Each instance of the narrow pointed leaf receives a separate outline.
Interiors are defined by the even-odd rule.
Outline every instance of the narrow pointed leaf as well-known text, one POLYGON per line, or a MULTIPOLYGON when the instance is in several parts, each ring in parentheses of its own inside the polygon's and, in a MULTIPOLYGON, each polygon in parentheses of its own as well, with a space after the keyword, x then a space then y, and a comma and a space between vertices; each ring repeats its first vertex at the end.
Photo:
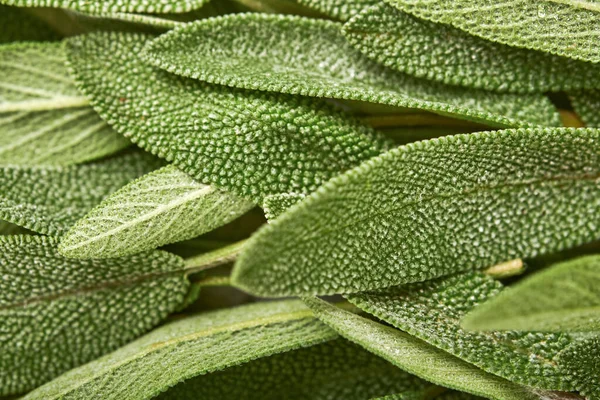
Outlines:
POLYGON ((531 257, 575 246, 598 238, 600 195, 600 131, 591 129, 556 128, 552 129, 510 130, 451 136, 407 145, 390 151, 332 179, 317 191, 254 235, 238 260, 233 275, 233 283, 250 292, 265 296, 346 293, 369 290, 425 280, 462 271, 485 268, 508 260, 531 257))
POLYGON ((0 2, 8 5, 22 7, 46 7, 65 8, 94 13, 113 12, 126 12, 155 14, 168 13, 181 13, 197 9, 203 6, 209 0, 125 0, 104 0, 100 1, 78 0, 0 0, 0 2))
POLYGON ((517 96, 447 86, 415 78, 381 66, 367 58, 349 44, 343 36, 341 24, 324 20, 265 14, 238 14, 193 22, 170 32, 149 43, 143 56, 150 63, 176 74, 234 87, 318 97, 363 101, 426 110, 461 118, 503 126, 560 125, 554 108, 547 99, 538 94, 517 96))
POLYGON ((571 93, 570 98, 574 109, 586 126, 593 127, 600 127, 600 90, 595 90, 593 91, 583 91, 571 93))
POLYGON ((450 26, 419 19, 403 12, 385 3, 381 2, 358 15, 344 26, 344 34, 353 45, 367 56, 382 64, 408 74, 448 84, 505 92, 522 93, 600 88, 600 65, 571 59, 536 51, 511 47, 486 40, 450 26))
POLYGON ((0 348, 0 394, 10 394, 28 391, 72 368, 92 360, 119 347, 155 326, 182 303, 189 283, 182 272, 183 263, 180 258, 165 252, 155 251, 130 257, 105 260, 74 260, 65 258, 58 254, 55 239, 39 236, 0 236, 0 332, 3 338, 0 348))
POLYGON ((575 343, 563 352, 561 357, 561 361, 569 372, 568 378, 571 380, 581 395, 585 396, 586 400, 600 400, 600 339, 597 335, 575 343))
POLYGON ((2 28, 0 31, 0 43, 7 43, 19 41, 49 41, 58 39, 58 35, 42 21, 23 10, 15 7, 11 7, 0 4, 0 25, 2 28))

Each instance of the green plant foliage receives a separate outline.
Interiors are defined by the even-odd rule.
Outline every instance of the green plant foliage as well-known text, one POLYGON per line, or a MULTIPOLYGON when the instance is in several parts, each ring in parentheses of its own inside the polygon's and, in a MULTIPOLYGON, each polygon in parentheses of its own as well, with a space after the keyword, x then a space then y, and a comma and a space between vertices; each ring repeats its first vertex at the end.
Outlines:
POLYGON ((589 63, 531 50, 510 47, 474 36, 453 27, 416 18, 385 3, 381 2, 363 11, 345 25, 343 31, 348 41, 367 56, 384 65, 415 76, 449 84, 504 92, 527 93, 581 89, 592 89, 600 87, 600 65, 589 63))
POLYGON ((585 91, 575 92, 570 94, 570 99, 573 106, 578 115, 585 124, 586 126, 593 127, 600 127, 600 90, 593 91, 585 91))
POLYGON ((376 4, 378 0, 294 0, 306 7, 317 11, 331 18, 343 21, 347 21, 352 17, 371 5, 376 4))
POLYGON ((0 356, 0 394, 4 395, 28 391, 72 368, 94 359, 128 342, 156 325, 183 302, 189 283, 182 273, 183 261, 178 257, 165 252, 156 251, 125 258, 105 260, 71 260, 58 255, 56 239, 39 236, 0 236, 0 330, 3 338, 0 356))
POLYGON ((600 19, 598 13, 581 7, 573 6, 578 0, 562 0, 561 3, 545 0, 532 1, 528 0, 385 0, 396 7, 421 18, 454 26, 465 31, 488 40, 514 46, 542 51, 584 61, 600 62, 600 49, 597 45, 600 28, 600 19))
POLYGON ((61 240, 59 251, 67 257, 86 258, 99 258, 116 257, 156 248, 163 245, 192 238, 221 226, 238 217, 253 207, 253 203, 212 187, 198 183, 175 167, 169 165, 133 181, 108 197, 75 224, 61 240))
POLYGON ((299 202, 307 196, 301 194, 285 193, 280 194, 268 196, 264 199, 263 208, 265 213, 265 217, 270 221, 276 218, 288 209, 295 204, 299 202))
POLYGON ((591 129, 555 128, 510 130, 451 136, 407 145, 390 151, 335 178, 255 234, 238 260, 233 275, 233 282, 239 287, 261 296, 348 293, 425 280, 462 271, 485 268, 507 260, 530 257, 575 246, 597 238, 599 196, 600 131, 591 129))
POLYGON ((549 0, 555 3, 566 4, 571 6, 594 11, 600 11, 600 2, 597 0, 549 0))
POLYGON ((561 362, 565 365, 567 370, 570 371, 569 378, 574 382, 574 386, 578 389, 579 393, 585 396, 586 400, 600 400, 600 338, 595 336, 575 343, 563 352, 561 358, 561 362))
POLYGON ((132 180, 159 167, 161 162, 148 154, 137 152, 128 152, 94 163, 64 167, 58 166, 0 166, 0 218, 39 233, 55 236, 65 233, 76 221, 87 213, 107 196, 132 180))
POLYGON ((600 256, 588 256, 558 264, 529 277, 506 289, 498 296, 482 304, 467 315, 463 322, 465 328, 473 330, 504 330, 511 329, 529 331, 552 331, 556 332, 585 331, 596 332, 600 331, 600 256))
POLYGON ((234 87, 310 96, 363 101, 426 110, 461 118, 503 126, 559 125, 555 109, 544 96, 500 94, 442 85, 414 78, 380 66, 364 56, 347 42, 342 33, 342 25, 331 21, 267 14, 239 14, 198 21, 173 30, 153 41, 146 47, 144 57, 149 63, 176 74, 234 87))
POLYGON ((18 8, 6 6, 0 4, 0 25, 2 28, 0 31, 0 43, 7 43, 19 41, 49 41, 58 39, 58 35, 42 21, 23 10, 18 8))
POLYGON ((186 0, 182 1, 174 0, 106 0, 100 1, 78 0, 0 0, 0 2, 9 5, 21 7, 55 7, 71 9, 87 12, 98 13, 123 12, 159 14, 164 13, 181 13, 200 8, 210 0, 186 0))

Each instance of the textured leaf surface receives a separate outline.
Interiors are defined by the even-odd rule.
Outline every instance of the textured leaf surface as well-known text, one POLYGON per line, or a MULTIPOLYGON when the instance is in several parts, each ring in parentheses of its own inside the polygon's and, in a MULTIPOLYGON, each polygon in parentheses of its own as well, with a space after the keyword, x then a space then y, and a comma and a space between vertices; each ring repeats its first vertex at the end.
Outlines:
POLYGON ((278 195, 272 195, 265 198, 263 205, 263 207, 267 220, 270 221, 276 218, 288 209, 295 204, 299 202, 307 196, 300 194, 287 193, 283 193, 278 195))
POLYGON ((585 396, 587 400, 600 400, 600 339, 596 336, 577 342, 564 351, 561 357, 561 361, 569 372, 569 378, 573 381, 574 385, 580 393, 585 396))
POLYGON ((309 8, 317 11, 332 18, 344 21, 348 20, 355 15, 359 13, 364 9, 371 5, 376 4, 378 0, 295 0, 300 4, 309 8))
POLYGON ((115 257, 152 249, 167 244, 193 238, 227 223, 241 215, 253 207, 251 202, 210 186, 198 183, 183 172, 169 165, 133 181, 108 197, 74 225, 61 240, 59 249, 62 254, 69 257, 84 258, 100 258, 115 257))
POLYGON ((120 34, 95 34, 70 40, 68 50, 71 63, 83 91, 92 97, 95 108, 105 120, 140 146, 172 162, 200 182, 214 185, 260 203, 264 195, 289 192, 310 193, 330 178, 381 152, 389 144, 374 136, 373 131, 316 100, 276 94, 240 91, 177 77, 144 64, 138 56, 148 37, 120 34))
POLYGON ((23 399, 91 398, 136 400, 152 398, 168 388, 187 379, 239 365, 255 359, 328 341, 337 336, 334 332, 315 318, 309 310, 296 300, 282 302, 260 303, 198 315, 168 324, 108 355, 71 371, 30 393, 23 399), (132 385, 132 382, 144 382, 140 385, 132 385))
POLYGON ((505 92, 528 93, 593 88, 600 88, 600 65, 566 58, 537 51, 510 47, 474 36, 453 27, 416 18, 382 2, 362 12, 344 26, 344 34, 353 45, 367 56, 387 66, 411 75, 453 85, 457 85, 505 92))
POLYGON ((561 4, 545 0, 430 0, 386 0, 398 8, 421 18, 452 25, 474 35, 493 41, 513 46, 538 50, 585 61, 600 62, 600 49, 597 44, 600 36, 600 21, 598 13, 584 8, 573 6, 574 1, 565 1, 561 4))
POLYGON ((596 90, 590 91, 575 92, 570 94, 571 103, 574 109, 585 124, 590 127, 600 127, 600 90, 596 90))
POLYGON ((560 125, 553 106, 541 95, 515 96, 447 86, 415 78, 381 66, 368 59, 350 45, 343 36, 341 24, 324 20, 265 14, 239 14, 198 21, 174 30, 153 41, 147 46, 144 57, 152 64, 174 73, 206 81, 235 87, 330 98, 364 101, 402 107, 416 108, 502 126, 560 125))
POLYGON ((156 14, 163 13, 180 13, 190 11, 201 7, 209 0, 186 0, 182 1, 178 0, 105 0, 99 1, 77 0, 0 0, 4 4, 21 7, 49 7, 75 9, 80 11, 101 13, 112 12, 132 12, 156 14))
POLYGON ((512 329, 534 331, 552 331, 556 332, 575 331, 600 331, 600 256, 589 256, 558 264, 540 272, 506 289, 498 296, 489 300, 473 310, 463 321, 463 326, 469 329, 480 330, 501 330, 512 329))
POLYGON ((96 358, 128 342, 157 324, 182 303, 188 287, 188 282, 180 271, 184 266, 180 258, 165 252, 155 251, 130 257, 106 260, 78 260, 66 259, 58 254, 55 239, 39 236, 0 236, 0 332, 3 338, 0 347, 0 394, 10 394, 30 390, 72 368, 96 358))
POLYGON ((21 9, 4 5, 0 5, 0 25, 2 28, 0 31, 0 43, 6 43, 18 41, 36 41, 55 40, 59 36, 44 23, 35 17, 28 14, 21 9))
POLYGON ((128 146, 131 142, 115 132, 87 105, 88 101, 78 91, 69 75, 65 65, 66 57, 61 43, 23 43, 0 46, 0 164, 56 164, 67 165, 102 157, 115 152, 128 146))
POLYGON ((342 336, 361 345, 368 350, 406 371, 433 383, 450 388, 459 390, 497 400, 531 400, 540 398, 529 389, 488 373, 416 338, 398 330, 367 319, 336 307, 316 298, 310 298, 305 300, 317 317, 330 326, 342 336))
POLYGON ((387 152, 332 180, 254 235, 238 261, 232 277, 236 285, 253 293, 267 296, 355 292, 420 281, 471 269, 479 269, 517 258, 526 258, 578 245, 598 238, 600 131, 591 129, 558 128, 554 129, 510 130, 451 136, 407 145, 387 152))
POLYGON ((501 332, 469 333, 460 328, 460 320, 478 304, 482 303, 498 294, 502 287, 500 283, 482 273, 467 273, 427 282, 391 288, 380 292, 371 292, 349 296, 349 300, 357 306, 400 329, 479 367, 486 371, 521 384, 556 390, 573 390, 557 362, 559 353, 570 344, 572 339, 567 334, 554 334, 508 331, 501 332))
POLYGON ((107 196, 132 180, 159 167, 162 162, 145 153, 131 152, 93 163, 67 167, 53 166, 0 166, 0 218, 39 233, 58 236, 66 232, 75 222, 86 214, 107 196))

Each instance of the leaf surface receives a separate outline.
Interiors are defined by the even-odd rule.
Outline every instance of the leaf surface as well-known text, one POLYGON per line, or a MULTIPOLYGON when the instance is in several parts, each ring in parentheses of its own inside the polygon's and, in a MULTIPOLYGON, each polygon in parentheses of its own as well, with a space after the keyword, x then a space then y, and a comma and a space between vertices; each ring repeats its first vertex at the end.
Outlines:
POLYGON ((518 96, 509 94, 500 94, 443 85, 415 78, 381 66, 367 58, 349 44, 344 37, 341 24, 325 20, 266 14, 239 14, 198 21, 173 30, 151 42, 145 49, 144 58, 150 63, 173 73, 227 86, 308 96, 363 101, 426 110, 499 126, 528 126, 539 125, 558 126, 556 112, 548 100, 539 94, 518 96))
POLYGON ((591 90, 589 91, 582 91, 570 93, 570 99, 574 109, 586 126, 593 127, 600 127, 600 90, 591 90))
POLYGON ((276 218, 292 206, 299 202, 303 200, 306 196, 301 194, 287 193, 282 193, 282 194, 267 196, 264 201, 263 207, 267 220, 270 221, 276 218))
POLYGON ((466 270, 481 269, 512 259, 532 257, 585 243, 598 238, 599 215, 600 131, 591 129, 557 128, 510 130, 451 136, 407 145, 390 151, 336 177, 254 235, 239 258, 233 273, 233 282, 239 287, 261 296, 350 293, 421 281, 466 270))
POLYGON ((352 17, 371 5, 376 4, 378 0, 294 0, 306 7, 317 11, 325 15, 338 20, 345 21, 349 20, 352 17))
POLYGON ((166 13, 181 13, 197 9, 203 6, 209 0, 105 0, 99 1, 77 0, 0 0, 0 2, 8 5, 22 7, 49 7, 73 9, 86 12, 95 13, 124 12, 157 14, 166 13))
POLYGON ((58 39, 58 35, 43 22, 37 18, 29 14, 21 9, 0 4, 0 25, 2 28, 0 31, 0 43, 7 43, 19 41, 49 41, 58 39))
POLYGON ((600 339, 597 335, 584 340, 578 341, 564 351, 561 357, 561 361, 569 372, 569 377, 573 382, 579 393, 585 396, 586 400, 600 400, 600 339))

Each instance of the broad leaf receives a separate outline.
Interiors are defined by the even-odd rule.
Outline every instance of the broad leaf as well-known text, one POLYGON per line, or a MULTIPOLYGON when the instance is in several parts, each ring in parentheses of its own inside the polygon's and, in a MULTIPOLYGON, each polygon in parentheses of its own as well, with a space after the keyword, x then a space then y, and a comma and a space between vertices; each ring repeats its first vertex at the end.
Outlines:
POLYGON ((443 85, 415 78, 381 66, 364 56, 347 42, 342 33, 342 25, 331 21, 290 16, 262 14, 238 14, 198 21, 173 30, 153 41, 146 47, 144 57, 150 63, 176 74, 234 87, 318 97, 365 101, 395 106, 421 109, 461 118, 503 126, 559 125, 554 107, 541 95, 522 95, 500 94, 443 85))
POLYGON ((227 223, 241 215, 253 207, 251 202, 210 186, 200 184, 176 168, 169 165, 133 181, 108 197, 74 225, 61 240, 59 248, 61 253, 67 257, 86 258, 100 258, 115 257, 152 249, 167 244, 193 238, 227 223))
POLYGON ((189 283, 182 272, 183 263, 180 258, 165 252, 156 251, 125 258, 105 260, 72 260, 60 256, 56 250, 57 240, 48 237, 19 235, 15 236, 0 236, 0 329, 3 340, 0 346, 0 395, 28 391, 74 367, 92 360, 128 342, 156 325, 183 302, 189 283))
POLYGON ((265 198, 263 203, 263 207, 267 220, 270 221, 276 218, 288 209, 295 204, 299 202, 307 196, 300 194, 287 193, 283 193, 278 195, 272 195, 265 198))
POLYGON ((71 9, 87 12, 94 13, 125 12, 158 14, 165 13, 181 13, 197 9, 203 6, 209 0, 129 0, 125 1, 121 0, 104 0, 100 1, 78 0, 0 0, 0 2, 9 5, 21 7, 55 7, 71 9))
POLYGON ((561 356, 561 361, 569 371, 568 377, 580 393, 585 396, 586 400, 600 400, 600 339, 597 335, 575 343, 563 352, 561 356))
POLYGON ((513 46, 537 50, 585 61, 600 62, 600 48, 597 44, 600 36, 600 19, 597 12, 575 6, 576 0, 563 0, 559 3, 546 0, 500 0, 496 1, 468 0, 385 0, 389 3, 402 10, 424 19, 451 25, 485 39, 513 46))
POLYGON ((558 264, 529 277, 507 288, 498 296, 489 300, 473 310, 463 321, 463 327, 473 330, 500 330, 513 329, 533 331, 552 331, 556 332, 577 331, 585 331, 600 332, 600 256, 588 256, 558 264))
POLYGON ((575 92, 570 94, 570 97, 573 107, 586 126, 595 127, 600 127, 600 90, 593 91, 589 91, 575 92))
POLYGON ((102 157, 129 146, 130 142, 115 132, 89 107, 87 99, 79 93, 69 75, 65 64, 66 57, 61 43, 22 43, 0 46, 0 164, 53 164, 68 165, 102 157))
POLYGON ((486 371, 518 383, 535 387, 556 390, 575 390, 565 378, 565 372, 557 362, 560 352, 571 343, 572 339, 568 334, 551 334, 509 331, 501 332, 471 333, 460 328, 460 320, 478 304, 482 303, 498 294, 502 287, 500 283, 482 273, 467 273, 427 282, 396 287, 377 292, 370 292, 349 296, 349 300, 357 306, 400 329, 481 368, 486 371))
POLYGON ((600 131, 591 129, 555 128, 556 129, 510 130, 451 136, 407 145, 390 151, 334 178, 318 190, 255 234, 238 260, 233 276, 234 284, 253 293, 266 296, 345 293, 369 290, 425 280, 462 271, 485 268, 514 258, 526 258, 567 248, 599 238, 600 175, 600 131))
POLYGON ((58 35, 42 21, 23 10, 18 8, 0 5, 0 25, 2 28, 0 31, 0 43, 6 43, 18 41, 48 41, 58 39, 58 35))
POLYGON ((330 178, 378 154, 389 145, 367 128, 320 101, 283 95, 235 90, 178 77, 146 65, 139 59, 139 53, 150 37, 130 34, 103 33, 74 38, 68 42, 69 58, 82 90, 90 96, 97 111, 120 132, 145 149, 170 161, 200 182, 226 189, 240 196, 249 198, 260 204, 265 195, 288 192, 310 193, 330 178))
POLYGON ((94 163, 64 167, 56 166, 0 166, 0 218, 39 233, 56 236, 63 234, 77 221, 110 194, 136 178, 155 169, 161 165, 160 161, 145 153, 132 152, 118 155, 114 157, 94 163))
POLYGON ((353 45, 367 56, 389 67, 421 78, 425 78, 448 84, 514 93, 528 93, 596 88, 600 88, 600 65, 566 58, 537 51, 510 47, 474 36, 453 27, 416 18, 382 2, 361 13, 344 26, 344 34, 353 45))

